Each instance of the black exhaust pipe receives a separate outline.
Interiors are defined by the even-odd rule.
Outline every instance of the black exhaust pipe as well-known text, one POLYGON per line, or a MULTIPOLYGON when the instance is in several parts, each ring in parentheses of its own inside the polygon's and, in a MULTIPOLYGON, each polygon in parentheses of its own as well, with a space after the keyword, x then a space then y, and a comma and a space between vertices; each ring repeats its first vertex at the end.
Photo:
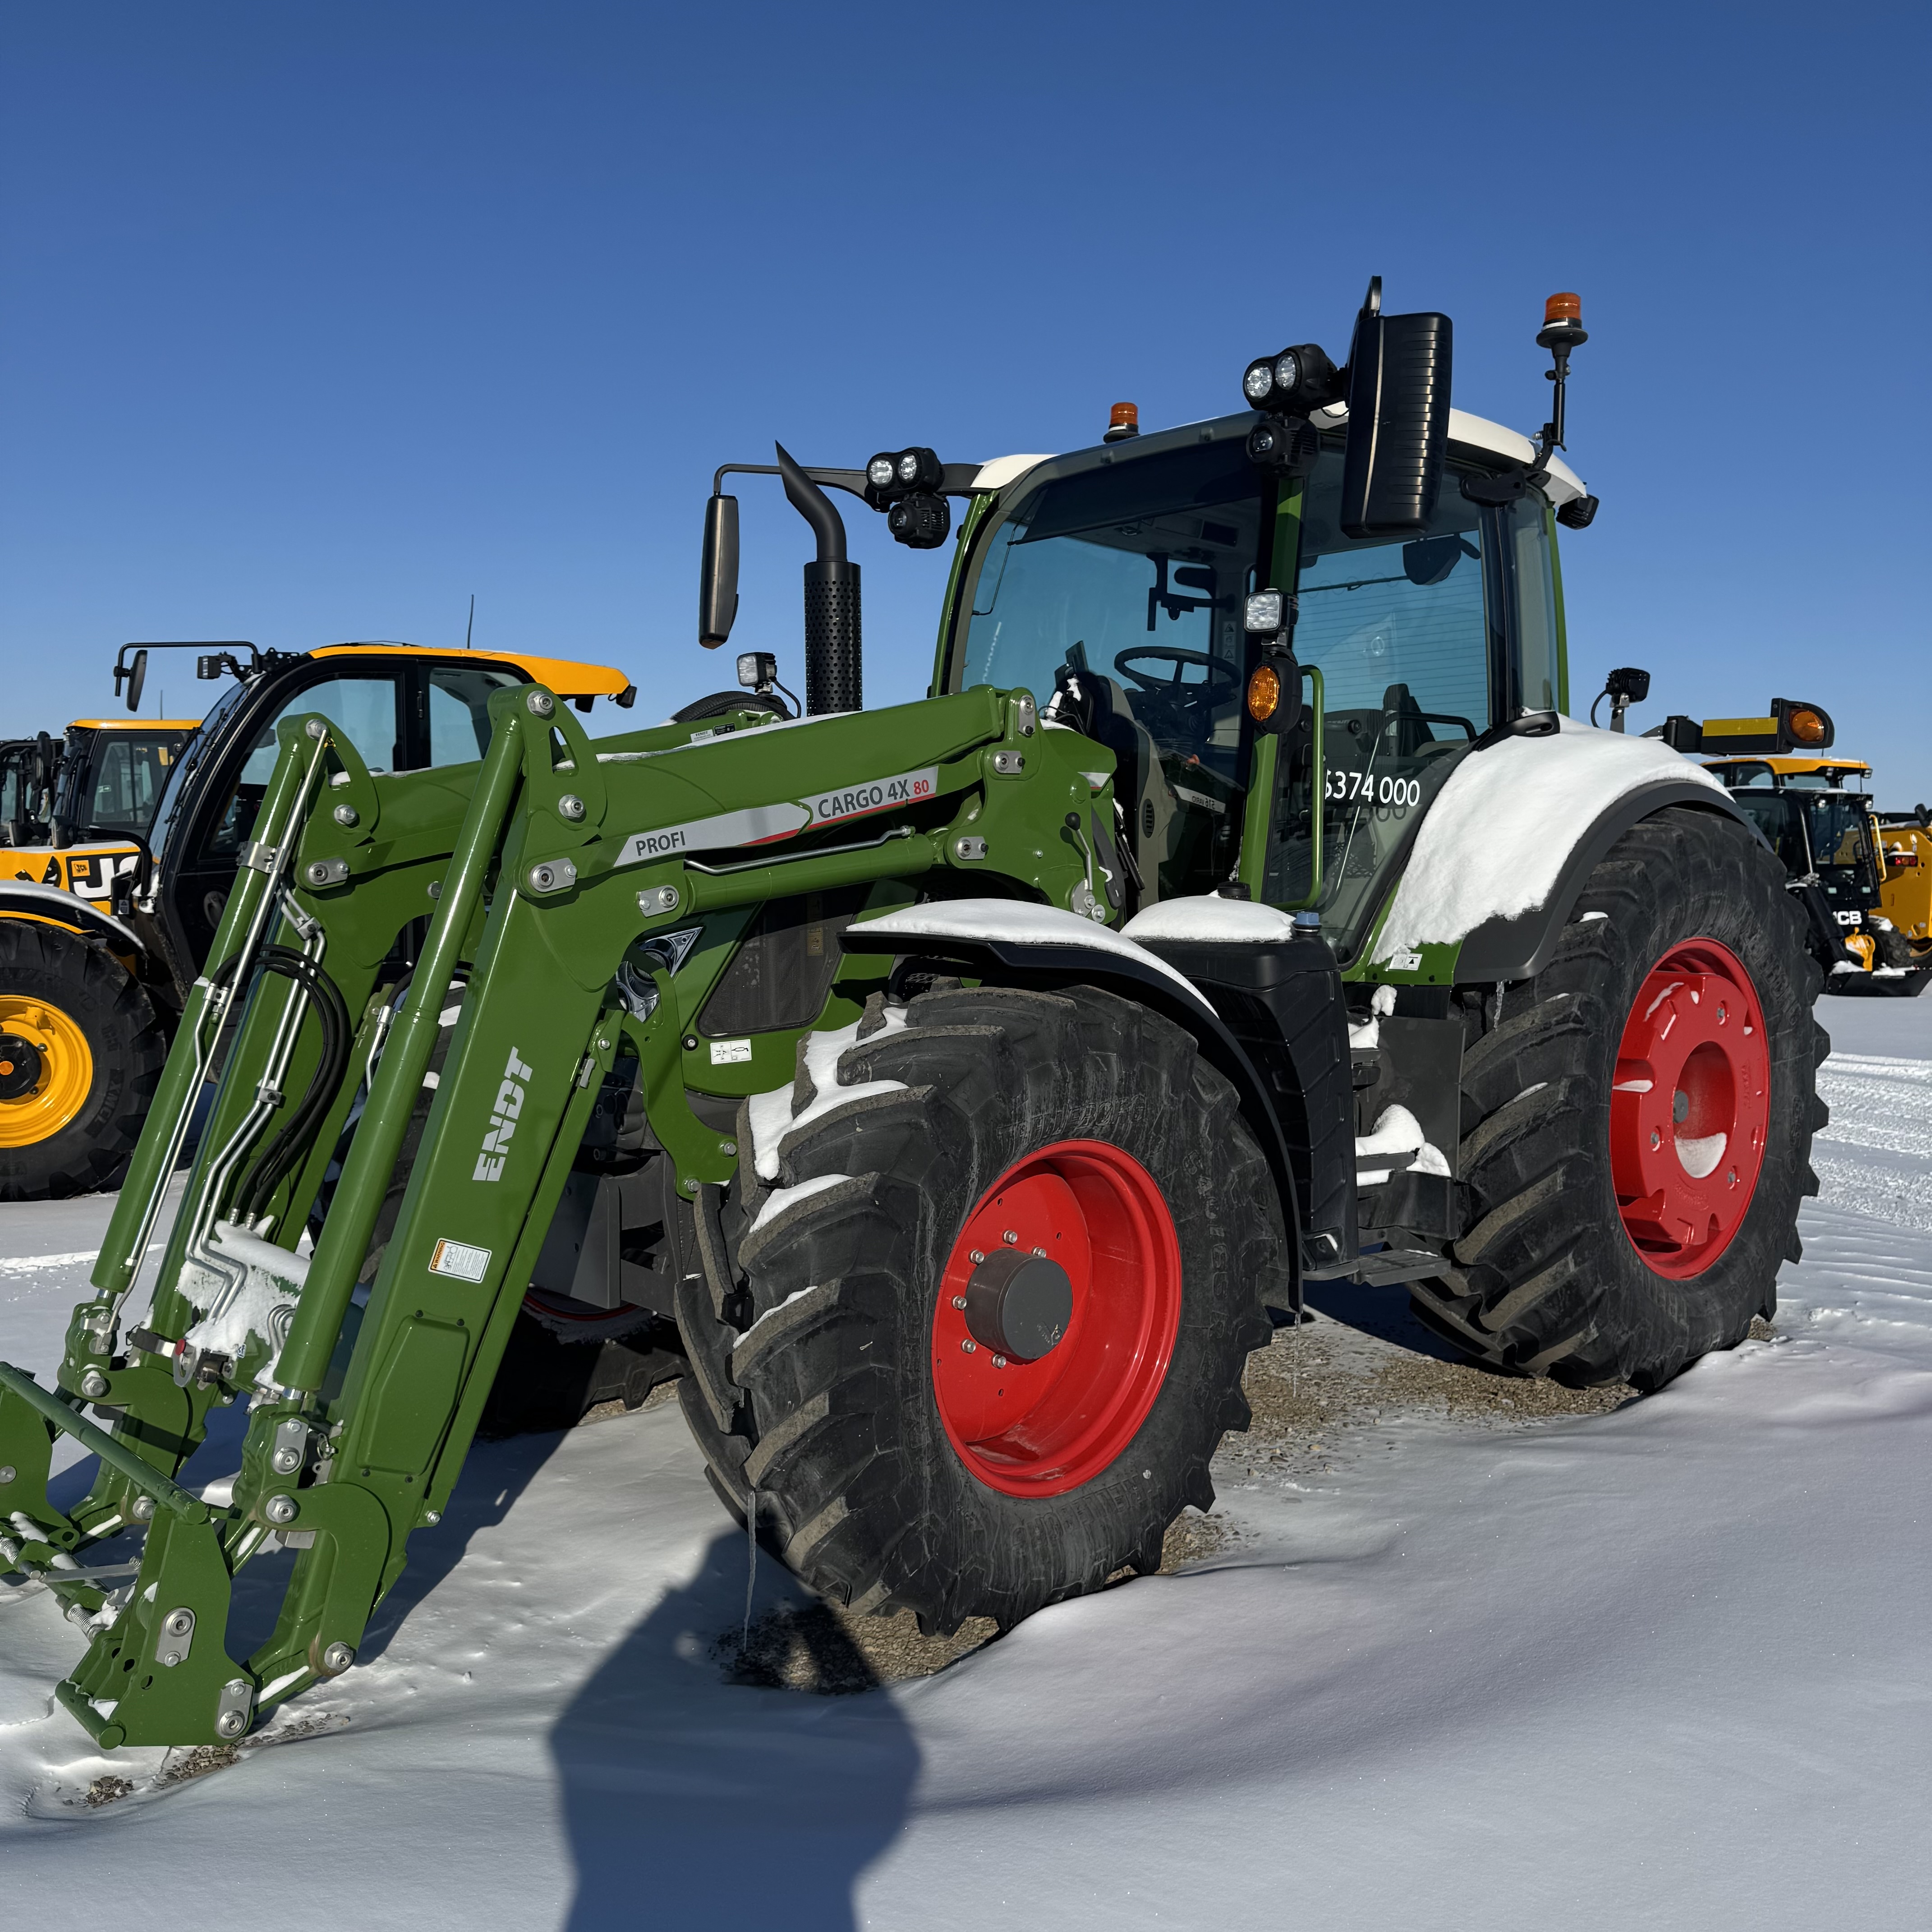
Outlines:
POLYGON ((816 560, 804 566, 804 618, 806 711, 810 716, 862 709, 860 567, 848 560, 846 530, 836 507, 782 447, 775 444, 778 467, 789 500, 813 528, 817 545, 816 560))

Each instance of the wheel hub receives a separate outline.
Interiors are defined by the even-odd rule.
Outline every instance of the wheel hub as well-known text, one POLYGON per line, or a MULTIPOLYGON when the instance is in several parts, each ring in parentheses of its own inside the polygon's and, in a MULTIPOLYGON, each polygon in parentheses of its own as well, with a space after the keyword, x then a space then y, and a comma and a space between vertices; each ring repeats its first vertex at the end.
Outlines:
POLYGON ((22 1148, 47 1139, 67 1126, 86 1103, 94 1079, 94 1058, 84 1030, 66 1012, 44 1000, 16 995, 0 996, 0 1147, 22 1148))
POLYGON ((1609 1130, 1613 1183, 1626 1234, 1651 1269, 1676 1280, 1700 1273, 1720 1255, 1742 1226, 1762 1166, 1768 1124, 1770 1064, 1762 1011, 1747 970, 1735 954, 1715 940, 1699 938, 1674 946, 1645 978, 1625 1024, 1618 1050, 1609 1130))
POLYGON ((43 1064, 40 1054, 32 1042, 19 1035, 10 1033, 0 1036, 0 1102, 16 1101, 32 1093, 40 1080, 43 1064))
POLYGON ((1126 1451, 1163 1386, 1179 1322, 1181 1282, 1179 1243, 1167 1204, 1152 1175, 1125 1150, 1102 1142, 1064 1141, 1044 1147, 1010 1168, 968 1212, 944 1267, 932 1328, 933 1389, 940 1418, 955 1450, 978 1480, 1010 1496, 1042 1497, 1065 1493, 1099 1475, 1126 1451))
POLYGON ((967 1328, 981 1346, 1015 1361, 1029 1364, 1046 1356, 1064 1336, 1072 1316, 1072 1284, 1066 1270, 1046 1255, 1004 1247, 975 1267, 966 1286, 964 1318, 967 1328))

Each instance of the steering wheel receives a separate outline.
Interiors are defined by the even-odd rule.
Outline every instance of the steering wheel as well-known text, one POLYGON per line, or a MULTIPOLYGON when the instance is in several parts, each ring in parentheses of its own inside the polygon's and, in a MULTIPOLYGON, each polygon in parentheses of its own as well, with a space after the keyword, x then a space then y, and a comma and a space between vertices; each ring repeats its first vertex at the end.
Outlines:
POLYGON ((1214 703, 1233 693, 1240 684, 1239 674, 1226 663, 1204 652, 1179 648, 1155 646, 1135 648, 1118 653, 1114 661, 1114 669, 1142 690, 1156 695, 1192 701, 1204 699, 1214 703), (1172 678, 1161 682, 1133 668, 1132 660, 1156 658, 1174 665, 1172 678), (1181 682, 1183 670, 1190 665, 1204 668, 1209 675, 1202 684, 1190 686, 1181 682))

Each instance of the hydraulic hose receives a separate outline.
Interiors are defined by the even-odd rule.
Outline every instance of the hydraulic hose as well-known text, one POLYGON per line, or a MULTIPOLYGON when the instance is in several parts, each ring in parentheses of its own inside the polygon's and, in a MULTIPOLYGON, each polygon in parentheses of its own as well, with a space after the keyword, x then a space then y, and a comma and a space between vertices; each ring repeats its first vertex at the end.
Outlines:
POLYGON ((346 1066, 351 1029, 345 1000, 327 974, 302 953, 283 946, 264 947, 258 962, 257 974, 274 972, 291 980, 308 994, 316 1006, 323 1036, 317 1064, 305 1094, 280 1132, 265 1149, 238 1191, 235 1211, 244 1222, 260 1214, 305 1150, 316 1120, 327 1108, 340 1086, 346 1066))

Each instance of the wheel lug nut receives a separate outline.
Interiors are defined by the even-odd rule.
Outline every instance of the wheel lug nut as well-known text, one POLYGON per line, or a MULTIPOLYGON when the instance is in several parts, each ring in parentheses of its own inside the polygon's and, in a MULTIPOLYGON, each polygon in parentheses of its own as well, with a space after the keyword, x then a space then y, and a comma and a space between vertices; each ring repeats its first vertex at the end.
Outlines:
POLYGON ((952 1304, 956 1310, 964 1310, 968 1305, 966 1298, 963 1296, 955 1296, 952 1300, 952 1304))
POLYGON ((999 1369, 1003 1369, 1008 1366, 1007 1358, 1003 1355, 995 1354, 992 1359, 993 1366, 999 1369))
POLYGON ((986 1258, 983 1252, 975 1249, 969 1252, 969 1260, 975 1265, 982 1263, 986 1258))
POLYGON ((1009 1229, 1004 1232, 1003 1240, 1008 1244, 1017 1244, 1019 1238, 1016 1231, 1009 1229))
POLYGON ((962 1340, 961 1346, 962 1352, 970 1353, 976 1352, 976 1343, 970 1339, 962 1340))

